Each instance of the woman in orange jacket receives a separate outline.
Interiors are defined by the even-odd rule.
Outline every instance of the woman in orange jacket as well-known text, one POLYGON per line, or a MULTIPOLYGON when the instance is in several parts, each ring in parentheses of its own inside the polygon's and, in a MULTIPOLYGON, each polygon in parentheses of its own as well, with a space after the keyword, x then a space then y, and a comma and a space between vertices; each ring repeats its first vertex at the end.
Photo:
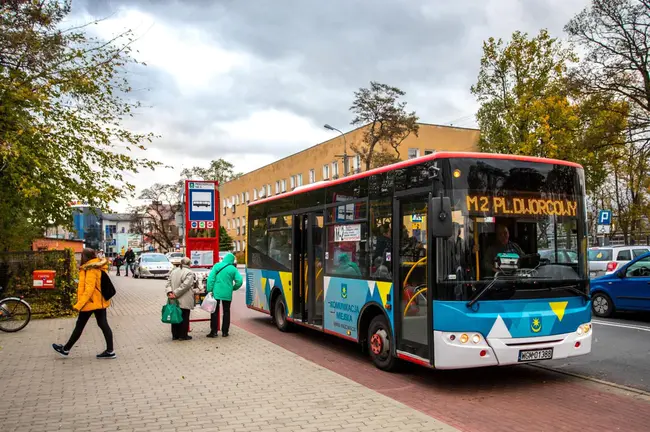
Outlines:
POLYGON ((106 350, 97 355, 97 359, 115 359, 116 355, 113 349, 113 335, 107 320, 107 309, 110 305, 110 301, 103 298, 101 291, 101 272, 108 270, 109 261, 105 258, 99 259, 93 249, 84 249, 82 254, 77 295, 77 303, 72 307, 80 312, 74 330, 66 345, 52 344, 53 349, 63 357, 67 357, 70 350, 80 337, 90 317, 94 314, 98 325, 102 331, 106 342, 106 350))

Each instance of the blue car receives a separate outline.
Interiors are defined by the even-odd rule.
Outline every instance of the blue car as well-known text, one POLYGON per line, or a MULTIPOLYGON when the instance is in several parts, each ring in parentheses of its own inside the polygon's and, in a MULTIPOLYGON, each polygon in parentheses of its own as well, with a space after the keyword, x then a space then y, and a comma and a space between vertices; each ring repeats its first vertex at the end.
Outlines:
POLYGON ((646 253, 625 264, 616 272, 600 277, 591 280, 592 309, 594 314, 599 317, 607 317, 612 315, 614 311, 650 311, 650 253, 646 253))

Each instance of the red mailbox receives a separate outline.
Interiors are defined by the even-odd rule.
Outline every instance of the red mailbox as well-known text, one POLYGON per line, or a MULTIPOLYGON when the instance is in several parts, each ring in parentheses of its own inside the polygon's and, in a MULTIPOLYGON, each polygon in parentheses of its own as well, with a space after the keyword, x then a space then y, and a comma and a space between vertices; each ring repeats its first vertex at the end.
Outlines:
POLYGON ((55 279, 56 271, 52 270, 35 270, 33 273, 33 287, 36 289, 55 289, 55 279))

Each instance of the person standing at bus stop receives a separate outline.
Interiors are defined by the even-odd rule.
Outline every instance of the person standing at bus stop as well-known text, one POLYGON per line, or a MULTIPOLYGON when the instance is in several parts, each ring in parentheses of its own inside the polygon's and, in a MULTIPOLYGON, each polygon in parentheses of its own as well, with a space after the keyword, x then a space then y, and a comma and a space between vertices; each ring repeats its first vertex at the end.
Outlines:
POLYGON ((223 303, 222 334, 223 337, 227 337, 229 333, 230 319, 230 309, 233 292, 239 289, 243 285, 243 280, 236 266, 236 261, 235 257, 232 253, 228 253, 221 262, 214 265, 208 277, 207 283, 206 294, 211 293, 217 302, 217 306, 215 312, 211 314, 210 326, 211 332, 206 336, 212 338, 217 337, 218 314, 220 303, 223 303))
POLYGON ((166 286, 166 291, 167 295, 170 300, 176 300, 182 312, 183 322, 171 325, 172 340, 190 340, 193 338, 188 335, 190 324, 190 314, 191 310, 195 305, 195 295, 197 291, 195 288, 195 276, 190 267, 191 262, 189 258, 183 257, 178 268, 174 268, 170 274, 166 286))

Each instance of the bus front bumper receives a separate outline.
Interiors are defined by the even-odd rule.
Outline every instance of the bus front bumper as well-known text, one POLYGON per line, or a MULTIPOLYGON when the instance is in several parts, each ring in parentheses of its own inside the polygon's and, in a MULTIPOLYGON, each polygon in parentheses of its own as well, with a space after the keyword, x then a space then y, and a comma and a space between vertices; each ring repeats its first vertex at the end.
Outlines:
POLYGON ((487 340, 480 334, 473 332, 446 332, 434 331, 434 366, 438 369, 457 369, 490 366, 519 364, 549 360, 560 359, 587 354, 591 351, 591 346, 593 330, 590 323, 581 325, 575 332, 541 337, 521 338, 491 338, 487 340))

